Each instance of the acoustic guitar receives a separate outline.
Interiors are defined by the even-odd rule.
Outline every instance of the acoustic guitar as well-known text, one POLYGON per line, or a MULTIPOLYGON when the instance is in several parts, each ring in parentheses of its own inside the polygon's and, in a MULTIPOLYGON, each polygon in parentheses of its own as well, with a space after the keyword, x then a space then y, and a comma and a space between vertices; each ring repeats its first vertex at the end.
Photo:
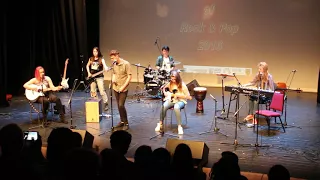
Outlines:
MULTIPOLYGON (((49 88, 45 85, 41 85, 37 86, 38 85, 32 85, 32 88, 36 88, 38 89, 37 91, 33 90, 26 89, 25 91, 25 95, 28 100, 32 102, 38 101, 36 100, 41 96, 45 96, 45 94, 44 93, 49 91, 53 91, 53 89, 49 88)), ((58 86, 58 90, 62 89, 63 88, 62 86, 58 86)))

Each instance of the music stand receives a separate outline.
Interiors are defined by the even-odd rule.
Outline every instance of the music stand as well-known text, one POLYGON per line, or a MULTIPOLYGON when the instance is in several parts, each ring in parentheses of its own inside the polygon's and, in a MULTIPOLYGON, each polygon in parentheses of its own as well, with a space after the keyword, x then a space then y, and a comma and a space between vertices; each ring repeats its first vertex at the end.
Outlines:
POLYGON ((75 90, 79 90, 78 89, 80 86, 81 84, 84 88, 84 90, 82 91, 89 92, 87 91, 90 86, 91 85, 87 85, 85 84, 84 71, 84 63, 83 56, 81 53, 80 57, 81 61, 81 79, 79 83, 76 87, 75 90))
POLYGON ((210 97, 214 100, 215 104, 214 116, 211 126, 210 130, 203 132, 199 133, 199 135, 210 133, 212 132, 219 133, 227 137, 229 136, 227 135, 226 135, 220 132, 219 130, 221 130, 217 127, 216 123, 217 124, 216 122, 217 118, 216 114, 217 110, 217 101, 210 93, 210 97), (214 127, 213 129, 213 125, 214 123, 214 127))
MULTIPOLYGON (((162 124, 163 129, 161 131, 161 127, 160 130, 159 134, 156 135, 151 137, 150 140, 159 136, 163 137, 165 134, 169 136, 179 137, 179 135, 169 134, 170 133, 165 133, 165 128, 166 130, 164 121, 163 119, 162 124)), ((161 104, 162 102, 161 107, 160 117, 161 119, 161 114, 164 110, 164 96, 163 89, 169 82, 170 84, 170 80, 168 83, 164 85, 160 88, 161 92, 161 104)))
POLYGON ((216 75, 221 77, 222 86, 221 84, 222 98, 222 108, 220 116, 216 117, 220 119, 224 119, 224 120, 228 118, 228 116, 226 117, 222 116, 225 114, 225 108, 224 93, 224 79, 227 77, 234 77, 234 76, 226 74, 218 74, 216 75))

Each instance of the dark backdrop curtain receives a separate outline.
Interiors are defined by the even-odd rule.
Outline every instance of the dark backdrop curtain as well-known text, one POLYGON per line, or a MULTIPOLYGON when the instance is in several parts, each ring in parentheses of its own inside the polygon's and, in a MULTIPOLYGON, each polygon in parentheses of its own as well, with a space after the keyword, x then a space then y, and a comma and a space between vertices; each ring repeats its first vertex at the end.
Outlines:
POLYGON ((45 1, 41 0, 15 1, 4 0, 0 2, 1 9, 0 54, 0 86, 1 96, 6 93, 16 95, 20 95, 24 93, 23 84, 28 80, 34 76, 34 69, 38 66, 44 66, 47 75, 51 77, 56 86, 61 82, 61 78, 63 74, 64 65, 66 58, 70 59, 67 71, 67 77, 70 77, 69 86, 71 87, 75 78, 81 78, 82 67, 87 63, 88 55, 91 51, 92 47, 98 45, 97 37, 89 38, 90 43, 88 48, 87 29, 87 17, 86 13, 98 12, 98 1, 94 0, 94 3, 90 3, 91 10, 86 10, 86 0, 49 0, 45 1), (84 64, 81 63, 80 54, 84 56, 84 64))

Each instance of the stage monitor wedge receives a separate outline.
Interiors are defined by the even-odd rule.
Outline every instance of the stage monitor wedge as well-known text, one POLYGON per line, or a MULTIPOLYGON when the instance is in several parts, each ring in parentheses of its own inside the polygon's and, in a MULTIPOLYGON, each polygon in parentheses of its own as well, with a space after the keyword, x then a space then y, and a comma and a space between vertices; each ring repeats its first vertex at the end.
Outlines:
POLYGON ((170 152, 171 155, 173 155, 177 146, 182 143, 183 143, 189 146, 191 150, 193 159, 194 159, 194 164, 197 165, 201 162, 202 165, 204 166, 208 163, 209 149, 207 145, 204 142, 200 141, 182 140, 178 139, 174 139, 168 138, 166 145, 166 149, 170 152))

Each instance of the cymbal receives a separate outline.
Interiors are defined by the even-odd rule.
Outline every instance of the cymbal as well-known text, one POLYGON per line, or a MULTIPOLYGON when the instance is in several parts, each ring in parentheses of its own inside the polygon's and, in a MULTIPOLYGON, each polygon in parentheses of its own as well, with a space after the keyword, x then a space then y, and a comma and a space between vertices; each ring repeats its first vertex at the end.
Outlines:
POLYGON ((179 61, 175 61, 171 64, 178 65, 176 64, 181 64, 181 62, 179 61))
POLYGON ((146 68, 148 68, 139 64, 141 63, 137 64, 131 64, 138 67, 146 68))
POLYGON ((234 77, 234 75, 224 74, 216 74, 217 76, 228 77, 234 77))

